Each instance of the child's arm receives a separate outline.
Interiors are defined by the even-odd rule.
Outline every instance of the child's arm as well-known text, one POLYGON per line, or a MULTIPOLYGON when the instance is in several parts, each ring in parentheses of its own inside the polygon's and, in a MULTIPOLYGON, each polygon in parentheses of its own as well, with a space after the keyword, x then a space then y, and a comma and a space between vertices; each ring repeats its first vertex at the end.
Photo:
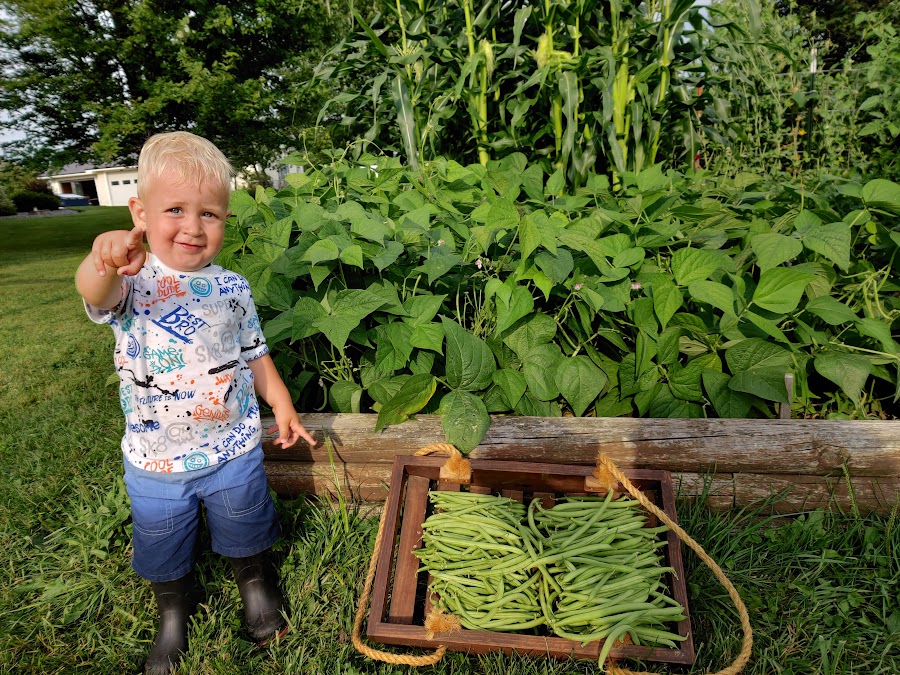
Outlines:
POLYGON ((302 424, 299 416, 294 408, 292 399, 288 390, 277 371, 270 354, 266 354, 261 357, 249 361, 248 365, 254 377, 255 390, 271 408, 275 417, 277 426, 267 430, 271 433, 277 428, 279 432, 279 438, 273 441, 285 448, 293 446, 299 438, 303 438, 311 447, 316 445, 316 441, 309 433, 302 424))
POLYGON ((109 309, 115 306, 121 298, 121 275, 137 275, 146 260, 146 251, 143 245, 143 229, 136 227, 130 231, 119 230, 102 233, 95 238, 91 252, 81 263, 76 273, 76 286, 80 294, 88 304, 99 309, 109 309))

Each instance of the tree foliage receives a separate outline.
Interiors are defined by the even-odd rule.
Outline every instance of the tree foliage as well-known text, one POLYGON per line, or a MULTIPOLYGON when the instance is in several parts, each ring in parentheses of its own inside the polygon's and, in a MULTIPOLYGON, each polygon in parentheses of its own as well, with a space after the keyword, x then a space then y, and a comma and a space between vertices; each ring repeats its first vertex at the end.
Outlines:
POLYGON ((16 1, 0 3, 4 19, 0 39, 0 109, 10 117, 5 126, 26 134, 12 149, 14 155, 50 147, 56 160, 87 159, 110 161, 133 155, 152 132, 185 128, 212 139, 238 165, 267 164, 314 122, 322 97, 321 91, 307 91, 302 98, 296 94, 323 50, 335 42, 344 18, 338 3, 322 0, 241 0, 225 3, 203 0, 98 0, 90 3, 77 0, 16 1))
POLYGON ((836 65, 849 56, 858 61, 865 61, 869 58, 864 48, 873 40, 874 36, 869 28, 855 20, 862 12, 884 11, 884 20, 893 21, 896 28, 900 28, 900 19, 895 11, 888 11, 894 0, 777 0, 775 6, 782 15, 792 14, 796 15, 804 29, 809 32, 813 43, 820 46, 827 43, 829 47, 828 53, 823 60, 824 67, 836 65))

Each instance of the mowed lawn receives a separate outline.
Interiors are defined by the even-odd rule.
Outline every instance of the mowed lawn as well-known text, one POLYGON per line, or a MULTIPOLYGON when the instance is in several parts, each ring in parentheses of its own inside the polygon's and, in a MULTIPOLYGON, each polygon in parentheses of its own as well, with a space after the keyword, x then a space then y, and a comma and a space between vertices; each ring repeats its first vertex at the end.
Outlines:
MULTIPOLYGON (((88 321, 73 283, 74 272, 98 232, 131 226, 126 209, 93 207, 73 216, 0 220, 0 456, 4 474, 0 486, 0 673, 136 673, 154 637, 156 614, 149 587, 129 569, 130 527, 119 449, 122 422, 116 385, 106 382, 113 372, 111 330, 88 321)), ((710 512, 701 505, 679 501, 679 520, 725 569, 749 605, 755 636, 753 659, 744 672, 758 674, 857 673, 895 675, 900 672, 900 525, 896 514, 873 516, 821 512, 771 520, 763 512, 710 512)), ((348 641, 356 602, 378 524, 366 508, 350 504, 345 512, 305 500, 277 501, 284 534, 275 552, 290 606, 292 629, 283 639, 264 649, 255 649, 240 634, 240 600, 223 560, 203 549, 197 569, 206 597, 191 627, 192 648, 179 673, 377 675, 411 672, 409 668, 373 662, 356 653, 348 641)), ((643 663, 646 669, 662 673, 705 673, 728 665, 741 647, 738 621, 726 593, 692 554, 686 555, 686 572, 698 659, 693 669, 643 663)), ((453 653, 422 673, 471 674, 575 675, 597 672, 597 664, 497 655, 470 657, 453 653)))

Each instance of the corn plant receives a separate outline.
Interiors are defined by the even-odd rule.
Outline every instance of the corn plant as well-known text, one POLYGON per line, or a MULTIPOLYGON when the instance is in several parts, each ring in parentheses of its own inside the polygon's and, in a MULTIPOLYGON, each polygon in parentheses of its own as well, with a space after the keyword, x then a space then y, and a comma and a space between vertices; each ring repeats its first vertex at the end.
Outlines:
POLYGON ((641 3, 589 0, 496 1, 452 0, 440 4, 422 0, 378 0, 378 13, 369 17, 353 14, 359 30, 333 49, 318 67, 317 81, 336 81, 342 92, 327 103, 319 119, 340 110, 342 123, 359 129, 362 142, 401 152, 413 168, 440 154, 483 164, 519 150, 574 188, 583 184, 590 172, 637 173, 663 159, 689 165, 696 153, 698 111, 714 102, 707 85, 718 76, 704 59, 711 43, 724 37, 726 30, 711 31, 694 0, 653 0, 641 3))

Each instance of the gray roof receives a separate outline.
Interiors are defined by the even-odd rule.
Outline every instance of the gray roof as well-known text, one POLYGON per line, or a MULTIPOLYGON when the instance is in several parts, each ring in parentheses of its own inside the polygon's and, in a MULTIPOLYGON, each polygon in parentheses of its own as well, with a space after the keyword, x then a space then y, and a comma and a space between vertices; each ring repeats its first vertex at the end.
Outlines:
POLYGON ((115 163, 93 164, 70 163, 55 171, 46 173, 39 178, 45 178, 52 177, 56 178, 71 175, 77 175, 99 169, 132 169, 137 168, 133 165, 115 163))

